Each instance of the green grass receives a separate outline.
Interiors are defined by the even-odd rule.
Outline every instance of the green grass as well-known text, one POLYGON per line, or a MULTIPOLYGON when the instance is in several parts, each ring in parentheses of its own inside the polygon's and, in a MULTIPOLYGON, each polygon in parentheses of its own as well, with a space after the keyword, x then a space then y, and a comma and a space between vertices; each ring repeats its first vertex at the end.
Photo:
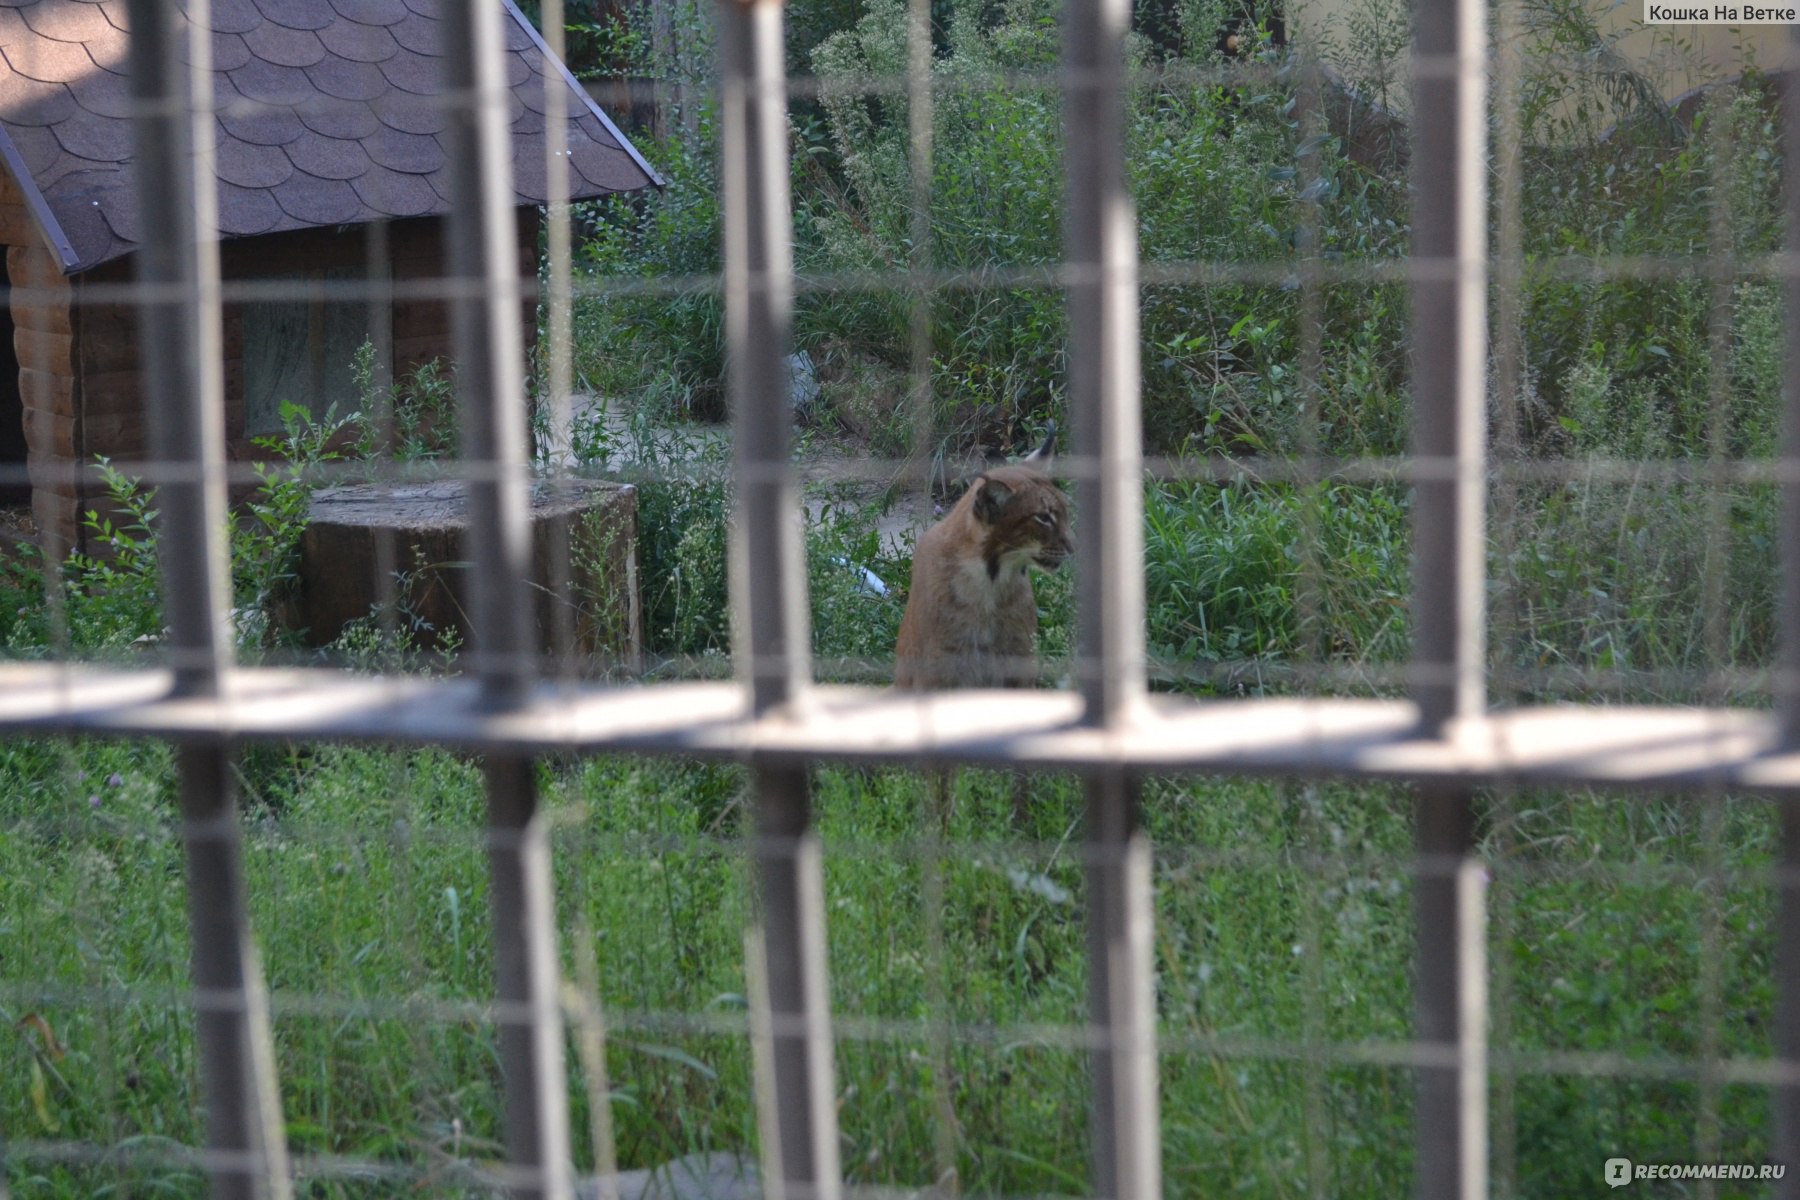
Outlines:
MULTIPOLYGON (((1215 1041, 1398 1045, 1411 1031, 1411 801, 1401 789, 1203 780, 1150 782, 1144 804, 1154 842, 1164 1154, 1171 1195, 1305 1196, 1312 1154, 1332 1195, 1389 1196, 1410 1187, 1413 1079, 1403 1067, 1223 1055, 1215 1041)), ((1010 775, 961 772, 945 846, 924 858, 928 787, 908 773, 820 771, 815 792, 825 855, 832 1005, 849 1027, 899 1021, 902 1030, 839 1041, 837 1063, 844 1169, 854 1181, 920 1188, 934 1178, 941 1095, 947 1096, 961 1181, 974 1193, 1079 1192, 1086 1172, 1088 1076, 1081 1052, 1031 1029, 1075 1030, 1087 1004, 1078 787, 1058 775, 1036 779, 1025 828, 1012 826, 1010 775), (932 980, 942 978, 954 1038, 946 1051, 930 1038, 932 980), (942 884, 923 886, 934 854, 942 884)), ((493 1028, 454 1007, 489 997, 492 959, 477 764, 452 754, 325 747, 245 761, 247 860, 255 925, 274 1001, 285 1119, 295 1153, 369 1158, 425 1173, 453 1196, 452 1164, 489 1162, 500 1152, 500 1089, 493 1028)), ((191 1195, 200 1187, 191 1172, 131 1165, 128 1149, 200 1142, 192 1017, 173 999, 185 985, 186 925, 167 751, 144 743, 13 743, 0 752, 0 977, 8 996, 0 1122, 13 1138, 92 1143, 103 1161, 73 1166, 11 1157, 6 1178, 14 1196, 191 1195)), ((1711 1011, 1723 1055, 1766 1056, 1772 1010, 1772 894, 1763 879, 1774 829, 1767 804, 1727 800, 1711 824, 1691 802, 1518 793, 1485 802, 1497 1002, 1507 1046, 1657 1060, 1698 1055, 1711 1011), (1717 963, 1701 959, 1706 929, 1717 932, 1717 963)), ((639 1167, 693 1150, 755 1147, 750 1051, 730 1024, 744 1016, 743 934, 751 916, 742 777, 734 768, 608 758, 545 766, 542 776, 555 830, 555 881, 566 974, 576 976, 576 930, 590 929, 609 1037, 610 1108, 622 1163, 639 1167)), ((1522 1195, 1570 1194, 1589 1186, 1601 1160, 1625 1146, 1640 1161, 1693 1159, 1700 1095, 1694 1083, 1529 1074, 1515 1081, 1510 1100, 1522 1195)), ((1765 1154, 1766 1093, 1726 1088, 1715 1109, 1726 1158, 1765 1154)), ((569 1086, 580 1164, 588 1166, 586 1081, 571 1050, 569 1086)), ((307 1197, 417 1194, 322 1177, 302 1184, 307 1197)))

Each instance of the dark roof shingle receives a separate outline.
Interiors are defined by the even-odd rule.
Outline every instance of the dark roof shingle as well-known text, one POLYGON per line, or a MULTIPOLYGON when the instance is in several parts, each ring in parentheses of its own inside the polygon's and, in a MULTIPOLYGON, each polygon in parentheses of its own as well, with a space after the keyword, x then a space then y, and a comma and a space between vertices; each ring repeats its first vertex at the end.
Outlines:
MULTIPOLYGON (((211 0, 220 232, 228 237, 447 212, 444 82, 442 5, 463 0, 211 0)), ((121 0, 0 0, 0 149, 68 272, 82 271, 133 251, 140 235, 133 173, 125 7, 121 0)), ((572 198, 582 199, 661 183, 647 164, 546 48, 510 0, 492 0, 504 4, 515 189, 521 204, 545 201, 545 77, 566 93, 567 128, 552 144, 570 155, 572 198)))

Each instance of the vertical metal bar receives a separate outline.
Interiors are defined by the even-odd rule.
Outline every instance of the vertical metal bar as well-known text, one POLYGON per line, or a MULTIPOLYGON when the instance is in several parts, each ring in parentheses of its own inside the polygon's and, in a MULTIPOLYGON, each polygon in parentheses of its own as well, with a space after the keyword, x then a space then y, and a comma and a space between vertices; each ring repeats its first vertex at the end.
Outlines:
POLYGON ((1418 1071, 1415 1195, 1422 1200, 1483 1200, 1487 1196, 1485 926, 1480 863, 1473 857, 1475 830, 1472 797, 1466 792, 1421 790, 1415 805, 1418 853, 1414 908, 1417 932, 1416 987, 1416 1039, 1421 1049, 1441 1055, 1449 1062, 1423 1064, 1418 1071))
MULTIPOLYGON (((1800 26, 1789 26, 1785 70, 1778 76, 1784 128, 1787 247, 1783 266, 1785 307, 1784 420, 1781 472, 1781 642, 1776 665, 1774 699, 1784 746, 1800 744, 1800 26)), ((1771 1158, 1790 1167, 1774 1191, 1779 1200, 1800 1200, 1800 1021, 1800 806, 1791 800, 1779 803, 1781 834, 1777 871, 1778 935, 1776 974, 1775 1056, 1784 1076, 1774 1090, 1771 1158)))
POLYGON ((211 1193, 215 1200, 281 1200, 291 1194, 284 1127, 280 1114, 266 997, 259 962, 249 929, 240 830, 228 752, 217 745, 177 747, 192 947, 192 970, 196 999, 196 1032, 206 1107, 211 1193))
MULTIPOLYGON (((1322 423, 1321 400, 1324 373, 1322 351, 1327 292, 1321 273, 1320 221, 1317 203, 1304 203, 1299 208, 1296 233, 1298 255, 1299 291, 1297 343, 1301 409, 1295 447, 1302 461, 1300 477, 1301 525, 1295 604, 1301 639, 1298 651, 1306 663, 1322 666, 1329 657, 1328 625, 1323 619, 1326 577, 1321 559, 1323 489, 1320 478, 1318 434, 1322 423)), ((1304 146, 1328 127, 1321 103, 1320 66, 1307 46, 1296 51, 1298 81, 1295 94, 1295 114, 1304 146)), ((1320 156, 1316 151, 1300 159, 1298 184, 1304 196, 1320 181, 1320 156)))
MULTIPOLYGON (((1784 183, 1787 218, 1787 246, 1783 264, 1785 312, 1784 419, 1780 480, 1781 496, 1780 552, 1782 589, 1781 610, 1781 642, 1776 666, 1774 696, 1784 746, 1800 745, 1800 26, 1789 26, 1786 69, 1778 77, 1783 117, 1785 160, 1784 183)), ((1800 1165, 1800 1159, 1786 1160, 1800 1165)))
POLYGON ((1415 123, 1412 305, 1414 452, 1421 473, 1414 483, 1414 696, 1424 731, 1435 734, 1451 719, 1476 716, 1485 708, 1484 493, 1486 330, 1485 243, 1486 220, 1485 5, 1481 0, 1421 0, 1415 15, 1414 112, 1435 114, 1434 119, 1415 123))
MULTIPOLYGON (((799 513, 789 456, 791 416, 786 361, 792 313, 792 259, 782 8, 778 0, 722 0, 717 9, 721 72, 720 143, 726 329, 738 504, 732 544, 731 583, 738 661, 753 714, 767 714, 798 701, 809 679, 809 625, 799 513)), ((763 766, 752 771, 757 813, 756 852, 763 932, 753 943, 764 960, 755 969, 766 982, 772 1034, 765 1117, 777 1125, 768 1147, 771 1189, 788 1200, 833 1199, 841 1191, 825 948, 822 866, 805 768, 763 766)))
MULTIPOLYGON (((1496 873, 1485 901, 1485 923, 1489 933, 1485 983, 1488 990, 1487 1047, 1499 1047, 1503 1065, 1491 1080, 1488 1090, 1489 1192, 1500 1200, 1512 1200, 1519 1195, 1517 1156, 1517 1072, 1508 1055, 1513 1048, 1512 999, 1515 993, 1515 962, 1511 949, 1517 925, 1513 917, 1519 906, 1520 885, 1516 874, 1510 877, 1496 873)), ((1511 789, 1489 794, 1489 813, 1492 847, 1489 862, 1508 863, 1515 836, 1517 797, 1511 789)))
MULTIPOLYGON (((909 266, 914 276, 909 287, 908 405, 911 415, 914 474, 913 521, 922 530, 931 515, 935 413, 933 399, 933 292, 921 278, 933 265, 931 202, 934 162, 935 100, 932 71, 933 51, 931 0, 907 0, 906 15, 910 254, 909 266)), ((924 990, 928 1016, 927 1049, 931 1070, 931 1105, 933 1117, 933 1186, 940 1194, 954 1196, 961 1192, 952 1054, 951 1011, 944 926, 944 846, 948 809, 925 820, 919 850, 921 912, 925 945, 924 990)), ((947 806, 954 776, 935 776, 929 786, 934 796, 941 789, 947 806)))
MULTIPOLYGON (((1126 103, 1125 42, 1130 22, 1129 0, 1069 0, 1063 14, 1067 275, 1070 330, 1069 379, 1074 447, 1087 469, 1076 476, 1083 531, 1078 543, 1077 671, 1088 723, 1106 726, 1127 722, 1143 700, 1145 679, 1137 232, 1124 161, 1126 103)), ((1090 1020, 1095 1034, 1094 1178, 1097 1195, 1122 1200, 1161 1194, 1153 985, 1150 846, 1139 821, 1139 782, 1121 770, 1086 779, 1085 853, 1089 895, 1090 1020)))
POLYGON ((523 358, 519 320, 521 296, 513 210, 512 165, 505 119, 507 105, 500 4, 448 4, 445 9, 447 74, 453 97, 447 129, 453 204, 447 230, 453 331, 457 348, 463 455, 468 492, 471 617, 476 665, 487 700, 499 708, 520 701, 530 687, 534 672, 530 590, 529 485, 525 464, 526 416, 522 392, 523 358))
POLYGON ((924 529, 933 510, 932 494, 935 429, 933 394, 933 292, 918 278, 932 267, 933 245, 930 212, 934 149, 935 99, 931 73, 932 53, 931 0, 907 0, 907 77, 909 166, 911 174, 909 227, 911 239, 909 266, 915 276, 909 290, 908 406, 911 414, 914 523, 924 529))
POLYGON ((1773 1126, 1769 1159, 1789 1166, 1785 1176, 1773 1191, 1778 1200, 1800 1200, 1800 802, 1789 799, 1777 802, 1780 825, 1780 851, 1776 866, 1777 926, 1775 1056, 1781 1073, 1772 1098, 1773 1126))
POLYGON ((1125 169, 1125 41, 1131 15, 1128 0, 1069 0, 1063 17, 1067 260, 1069 332, 1069 383, 1074 450, 1089 466, 1076 477, 1083 532, 1077 544, 1078 580, 1077 672, 1090 723, 1110 724, 1140 702, 1144 691, 1144 621, 1137 230, 1125 169))
POLYGON ((767 990, 771 1044, 769 1078, 772 1094, 764 1119, 773 1119, 771 1185, 784 1200, 835 1200, 841 1190, 826 955, 821 846, 812 822, 807 769, 761 766, 753 771, 757 800, 756 846, 762 924, 760 972, 767 990))
POLYGON ((1152 860, 1150 841, 1141 824, 1140 782, 1120 769, 1085 780, 1086 878, 1089 901, 1090 1020, 1096 1039, 1093 1061, 1095 1083, 1093 1140, 1095 1193, 1102 1200, 1135 1200, 1162 1195, 1153 971, 1152 860))
MULTIPOLYGON (((1504 464, 1521 457, 1520 409, 1525 363, 1522 327, 1523 223, 1523 115, 1520 101, 1523 43, 1523 4, 1516 0, 1499 0, 1495 5, 1495 90, 1496 260, 1495 313, 1496 453, 1504 464)), ((1492 991, 1488 1043, 1509 1051, 1513 1046, 1512 1011, 1514 964, 1510 950, 1519 883, 1509 879, 1500 881, 1490 898, 1491 918, 1497 928, 1488 972, 1492 991)), ((1503 1200, 1512 1200, 1518 1194, 1517 1145, 1517 1073, 1509 1068, 1492 1080, 1489 1126, 1491 1142, 1490 1191, 1503 1200)), ((1499 580, 1499 609, 1492 621, 1492 635, 1499 645, 1496 699, 1503 705, 1517 702, 1521 693, 1518 661, 1520 590, 1512 578, 1499 580)), ((1493 498, 1498 559, 1510 563, 1521 536, 1519 517, 1523 509, 1518 481, 1505 478, 1496 485, 1493 498)), ((1517 794, 1508 788, 1489 796, 1495 862, 1508 862, 1508 840, 1513 837, 1517 794)))
MULTIPOLYGON (((1301 873, 1299 914, 1301 958, 1299 966, 1302 1012, 1304 1119, 1302 1142, 1306 1157, 1307 1193, 1311 1200, 1322 1200, 1330 1194, 1330 1123, 1327 1097, 1328 1075, 1325 1053, 1329 1031, 1326 1000, 1327 987, 1322 930, 1328 894, 1335 882, 1328 869, 1315 868, 1301 873)), ((1318 786, 1289 783, 1288 788, 1298 792, 1301 806, 1300 847, 1309 859, 1326 853, 1330 843, 1325 835, 1318 786)))
POLYGON ((1710 677, 1705 683, 1709 703, 1724 703, 1728 696, 1729 637, 1726 588, 1727 564, 1731 548, 1730 499, 1731 422, 1733 358, 1733 323, 1735 271, 1733 238, 1732 171, 1737 145, 1723 93, 1710 97, 1705 124, 1711 190, 1708 206, 1708 264, 1710 279, 1707 331, 1708 363, 1708 467, 1704 498, 1705 524, 1702 566, 1702 640, 1710 677))
MULTIPOLYGON (((231 663, 226 562, 221 330, 213 173, 210 41, 187 37, 187 21, 207 27, 206 0, 190 4, 188 16, 155 0, 132 0, 130 8, 136 180, 146 228, 156 234, 137 251, 149 450, 164 475, 159 492, 162 523, 159 547, 177 695, 215 695, 231 663)), ((214 1197, 287 1197, 291 1190, 262 977, 250 933, 239 829, 227 749, 216 741, 177 748, 199 1047, 207 1115, 208 1169, 214 1197)))
MULTIPOLYGON (((1708 705, 1729 702, 1730 643, 1726 581, 1732 539, 1730 470, 1735 262, 1732 172, 1738 146, 1723 94, 1711 97, 1705 122, 1712 188, 1709 199, 1708 260, 1710 290, 1707 329, 1708 359, 1708 460, 1702 576, 1702 636, 1708 671, 1704 686, 1708 705)), ((1697 1161, 1716 1161, 1720 1158, 1722 1085, 1719 1070, 1721 1054, 1721 970, 1726 880, 1723 864, 1722 831, 1725 796, 1715 788, 1697 798, 1701 806, 1703 876, 1699 887, 1700 913, 1697 1056, 1699 1060, 1694 1148, 1697 1161)), ((1719 1193, 1715 1181, 1701 1180, 1697 1189, 1698 1200, 1714 1200, 1719 1193)))
MULTIPOLYGON (((595 949, 596 935, 589 920, 586 896, 581 896, 576 924, 574 953, 577 982, 570 1007, 575 1012, 577 1053, 583 1071, 588 1109, 588 1134, 594 1159, 595 1181, 595 1200, 621 1200, 615 1135, 611 1110, 611 1091, 607 1066, 607 1037, 595 949)), ((584 837, 582 848, 584 858, 592 851, 584 837)))
MULTIPOLYGON (((132 87, 137 106, 135 170, 145 229, 154 234, 138 251, 138 278, 145 291, 140 303, 148 449, 165 476, 158 491, 163 530, 159 543, 176 688, 179 694, 210 695, 216 691, 220 672, 232 664, 228 625, 222 618, 229 608, 225 544, 224 440, 216 245, 201 240, 201 201, 212 211, 212 116, 195 116, 193 75, 180 54, 187 22, 174 7, 151 0, 133 0, 130 8, 132 87), (204 169, 208 187, 196 188, 195 175, 204 169), (203 279, 203 258, 210 262, 210 278, 203 279)), ((206 38, 193 38, 195 54, 209 54, 206 38)), ((204 22, 203 7, 192 18, 204 22)))
MULTIPOLYGON (((559 452, 572 447, 572 296, 569 150, 564 130, 567 119, 568 88, 560 71, 544 70, 546 201, 548 225, 549 283, 546 336, 548 340, 549 445, 559 452)), ((563 0, 541 0, 542 32, 551 55, 559 61, 564 59, 565 23, 563 0)), ((553 465, 561 465, 560 455, 552 460, 553 465)))
MULTIPOLYGON (((453 96, 448 128, 454 202, 448 229, 453 327, 458 346, 463 456, 468 494, 473 639, 485 700, 497 708, 523 701, 533 683, 535 638, 529 583, 531 562, 519 278, 506 118, 508 99, 502 57, 502 5, 480 3, 445 6, 447 66, 453 96)), ((496 972, 511 1192, 518 1197, 566 1198, 573 1192, 547 827, 538 807, 534 765, 528 758, 494 754, 486 764, 496 972)))
MULTIPOLYGON (((572 316, 570 168, 566 133, 568 86, 560 71, 544 70, 546 206, 549 295, 545 303, 547 347, 539 349, 546 364, 548 411, 544 451, 554 489, 563 490, 567 470, 574 465, 574 421, 572 407, 572 316)), ((577 520, 558 521, 549 527, 549 561, 545 566, 549 591, 549 642, 557 673, 567 682, 574 679, 576 662, 576 599, 572 580, 571 545, 577 520)), ((564 58, 565 18, 562 0, 541 0, 542 31, 549 54, 559 62, 564 58)))
POLYGON ((490 816, 489 843, 500 1053, 506 1088, 506 1134, 513 1197, 552 1200, 571 1196, 573 1187, 565 1076, 548 823, 538 804, 534 763, 516 756, 491 756, 485 768, 490 816))
POLYGON ((783 51, 783 12, 779 0, 720 0, 718 30, 721 76, 720 138, 726 332, 738 513, 733 528, 731 586, 740 674, 748 681, 751 709, 758 716, 796 700, 809 679, 810 634, 798 503, 789 458, 792 420, 787 364, 793 292, 786 98, 783 51))
MULTIPOLYGON (((1493 7, 1496 21, 1494 107, 1496 200, 1494 316, 1494 377, 1495 381, 1494 454, 1503 465, 1522 457, 1520 406, 1525 382, 1523 331, 1523 117, 1520 98, 1524 36, 1521 0, 1501 0, 1493 7)), ((1528 660, 1520 643, 1522 589, 1507 571, 1496 582, 1497 611, 1489 618, 1490 634, 1499 649, 1493 656, 1496 665, 1495 698, 1501 706, 1517 703, 1523 691, 1520 664, 1528 660)), ((1521 517, 1529 511, 1516 478, 1498 477, 1492 493, 1497 561, 1511 563, 1522 538, 1521 517)), ((1508 1075, 1500 1082, 1507 1098, 1496 1103, 1509 1105, 1514 1076, 1508 1075)), ((1511 1157, 1503 1154, 1498 1171, 1509 1174, 1511 1157)), ((1510 1131, 1510 1122, 1498 1126, 1510 1131)))
MULTIPOLYGON (((398 438, 396 423, 393 336, 394 307, 389 228, 386 221, 376 221, 364 226, 365 250, 364 273, 371 297, 366 309, 370 343, 376 350, 369 384, 374 396, 360 399, 377 430, 376 457, 372 467, 373 480, 384 500, 393 486, 398 438)), ((373 582, 382 645, 388 645, 397 632, 398 614, 396 573, 399 568, 398 531, 385 524, 374 531, 373 582)))
MULTIPOLYGON (((1726 796, 1715 788, 1699 796, 1702 842, 1702 876, 1699 882, 1698 1002, 1695 1017, 1699 1032, 1696 1041, 1698 1103, 1695 1123, 1694 1150, 1696 1161, 1719 1161, 1722 1155, 1722 1108, 1724 1084, 1721 1070, 1724 1036, 1723 981, 1727 894, 1731 881, 1723 844, 1726 796)), ((1715 1180, 1699 1180, 1698 1200, 1715 1200, 1719 1193, 1715 1180)))

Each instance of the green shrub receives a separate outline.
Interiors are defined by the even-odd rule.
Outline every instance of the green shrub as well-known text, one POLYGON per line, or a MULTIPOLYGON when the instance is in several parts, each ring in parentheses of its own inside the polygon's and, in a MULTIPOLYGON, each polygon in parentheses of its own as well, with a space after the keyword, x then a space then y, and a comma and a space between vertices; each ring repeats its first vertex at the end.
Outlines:
POLYGON ((721 300, 707 276, 719 270, 719 186, 713 142, 716 125, 711 106, 704 105, 693 136, 639 142, 669 186, 650 193, 616 197, 576 206, 587 229, 580 262, 599 279, 680 280, 676 293, 601 294, 582 297, 575 309, 574 371, 586 387, 605 395, 637 395, 653 388, 667 406, 686 416, 716 418, 723 412, 723 333, 721 300))
MULTIPOLYGON (((1327 483, 1309 491, 1274 485, 1161 483, 1147 489, 1145 567, 1149 644, 1152 659, 1178 683, 1198 664, 1274 663, 1329 658, 1357 663, 1403 661, 1408 645, 1409 528, 1403 494, 1399 489, 1327 483), (1302 553, 1309 540, 1314 549, 1310 559, 1302 553)), ((1210 690, 1217 678, 1203 674, 1187 682, 1210 690)), ((1245 676, 1259 688, 1271 681, 1245 676)))

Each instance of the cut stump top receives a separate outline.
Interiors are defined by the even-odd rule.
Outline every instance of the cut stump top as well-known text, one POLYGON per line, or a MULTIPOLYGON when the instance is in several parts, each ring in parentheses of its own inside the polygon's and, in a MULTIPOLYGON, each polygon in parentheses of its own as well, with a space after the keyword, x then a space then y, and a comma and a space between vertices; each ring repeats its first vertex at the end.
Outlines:
MULTIPOLYGON (((360 484, 318 489, 313 493, 309 507, 310 523, 396 529, 461 529, 467 526, 467 487, 463 480, 434 481, 390 484, 360 484)), ((610 481, 572 478, 533 482, 531 516, 534 522, 583 513, 619 494, 635 492, 634 486, 610 481)))

